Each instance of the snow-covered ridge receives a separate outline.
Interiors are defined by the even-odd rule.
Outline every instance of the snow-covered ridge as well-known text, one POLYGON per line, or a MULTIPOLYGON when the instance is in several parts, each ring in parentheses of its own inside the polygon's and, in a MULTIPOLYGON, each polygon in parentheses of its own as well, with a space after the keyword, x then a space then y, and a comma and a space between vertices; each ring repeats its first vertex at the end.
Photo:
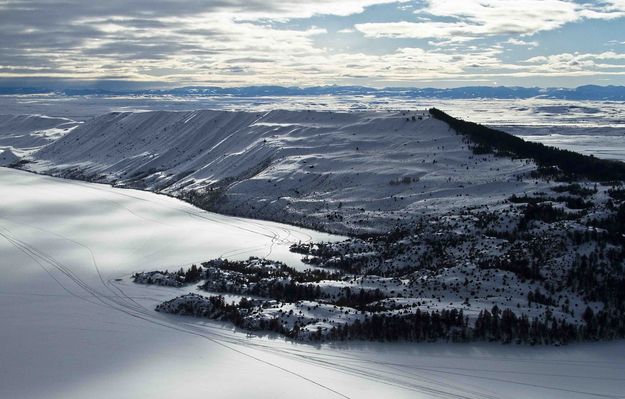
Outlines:
POLYGON ((238 112, 204 110, 189 112, 110 113, 92 119, 34 154, 28 169, 44 173, 140 188, 182 197, 204 208, 232 214, 277 220, 340 232, 384 231, 397 218, 424 212, 442 212, 457 207, 494 203, 531 188, 539 189, 541 185, 520 181, 516 177, 535 169, 532 163, 487 155, 474 155, 466 142, 443 122, 432 118, 427 111, 411 112, 369 112, 349 113, 300 111, 238 112))

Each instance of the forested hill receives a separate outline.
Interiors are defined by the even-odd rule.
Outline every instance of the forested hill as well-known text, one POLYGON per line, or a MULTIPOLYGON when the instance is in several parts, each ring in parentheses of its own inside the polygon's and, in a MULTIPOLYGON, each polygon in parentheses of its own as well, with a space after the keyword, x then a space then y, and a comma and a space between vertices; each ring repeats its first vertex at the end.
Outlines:
POLYGON ((596 181, 604 181, 625 180, 625 162, 601 159, 562 149, 543 145, 542 143, 530 142, 502 131, 490 128, 483 125, 455 118, 436 108, 432 108, 428 111, 435 118, 445 122, 457 132, 470 138, 475 144, 473 148, 475 153, 490 153, 534 160, 540 166, 543 173, 550 174, 555 174, 562 178, 572 179, 579 178, 586 178, 596 181))

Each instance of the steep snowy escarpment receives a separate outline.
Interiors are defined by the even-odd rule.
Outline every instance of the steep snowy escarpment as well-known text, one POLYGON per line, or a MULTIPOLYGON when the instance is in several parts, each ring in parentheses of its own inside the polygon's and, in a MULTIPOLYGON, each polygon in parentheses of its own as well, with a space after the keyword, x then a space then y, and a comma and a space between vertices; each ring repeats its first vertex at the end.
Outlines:
POLYGON ((486 154, 474 155, 467 138, 457 134, 444 122, 430 117, 429 112, 373 112, 351 113, 293 111, 273 111, 266 113, 214 111, 110 113, 92 119, 34 154, 28 169, 49 174, 150 190, 180 197, 207 209, 238 215, 277 220, 340 232, 385 231, 400 218, 421 213, 438 213, 461 207, 497 203, 515 193, 539 189, 544 184, 517 178, 535 169, 534 163, 486 154))

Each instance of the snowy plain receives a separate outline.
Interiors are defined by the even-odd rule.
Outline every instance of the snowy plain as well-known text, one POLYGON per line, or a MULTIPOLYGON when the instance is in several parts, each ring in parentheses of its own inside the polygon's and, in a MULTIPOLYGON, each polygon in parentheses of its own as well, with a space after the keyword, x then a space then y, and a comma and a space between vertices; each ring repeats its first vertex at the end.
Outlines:
POLYGON ((181 293, 180 289, 134 285, 129 279, 130 272, 155 268, 175 268, 219 256, 242 258, 256 254, 296 265, 299 256, 288 252, 288 244, 299 241, 340 239, 334 236, 274 223, 228 217, 205 212, 172 198, 139 191, 116 189, 103 185, 61 180, 0 167, 0 274, 0 343, 0 398, 122 398, 275 397, 432 398, 620 398, 625 390, 625 342, 579 344, 562 347, 505 346, 498 344, 382 344, 362 343, 310 345, 293 343, 270 335, 252 337, 219 323, 159 314, 152 310, 157 303, 181 293))

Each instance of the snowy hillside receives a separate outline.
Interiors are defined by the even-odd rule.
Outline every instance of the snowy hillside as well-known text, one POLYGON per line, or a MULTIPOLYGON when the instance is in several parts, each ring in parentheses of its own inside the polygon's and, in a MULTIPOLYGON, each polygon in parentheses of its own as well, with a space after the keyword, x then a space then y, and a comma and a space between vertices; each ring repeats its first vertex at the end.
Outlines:
POLYGON ((157 111, 140 113, 109 113, 90 120, 33 155, 34 163, 26 167, 33 171, 145 189, 182 197, 204 208, 221 212, 283 221, 340 232, 386 231, 398 217, 425 212, 442 212, 453 208, 499 202, 512 194, 541 188, 541 184, 520 181, 516 176, 532 171, 536 166, 525 161, 473 154, 467 143, 444 123, 430 117, 428 112, 373 112, 351 113, 293 111, 274 111, 263 113, 214 111, 176 112, 157 111))
POLYGON ((437 109, 417 112, 371 112, 349 113, 296 111, 244 112, 221 111, 110 113, 89 120, 32 154, 18 166, 36 172, 148 190, 178 197, 208 210, 302 225, 322 230, 359 236, 340 243, 293 244, 291 251, 305 255, 304 262, 327 272, 295 272, 282 264, 280 273, 258 280, 268 265, 231 264, 225 268, 209 262, 206 274, 182 272, 176 275, 156 270, 136 277, 136 283, 176 286, 207 280, 198 289, 208 292, 243 295, 242 301, 233 306, 216 297, 185 296, 161 307, 164 312, 199 315, 229 321, 244 329, 275 331, 297 339, 461 340, 499 340, 505 342, 554 343, 625 336, 624 260, 625 214, 625 164, 533 144, 494 129, 454 118, 437 109), (264 300, 250 303, 247 296, 264 300))
POLYGON ((6 159, 8 159, 10 153, 20 156, 36 150, 59 138, 68 132, 77 125, 77 122, 66 118, 57 118, 35 115, 0 115, 0 150, 8 151, 4 159, 0 164, 6 164, 6 159))

